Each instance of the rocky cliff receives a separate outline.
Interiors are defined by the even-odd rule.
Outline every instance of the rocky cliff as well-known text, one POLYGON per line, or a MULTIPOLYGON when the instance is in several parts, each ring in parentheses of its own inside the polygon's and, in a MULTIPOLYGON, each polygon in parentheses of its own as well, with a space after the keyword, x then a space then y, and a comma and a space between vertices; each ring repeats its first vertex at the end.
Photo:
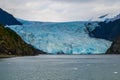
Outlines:
POLYGON ((111 47, 107 50, 106 54, 120 54, 120 37, 112 43, 111 47))
POLYGON ((3 27, 5 26, 0 25, 0 54, 5 54, 16 55, 23 56, 30 55, 45 54, 45 52, 39 50, 34 48, 34 47, 26 43, 22 40, 20 36, 19 36, 12 30, 8 28, 3 27))

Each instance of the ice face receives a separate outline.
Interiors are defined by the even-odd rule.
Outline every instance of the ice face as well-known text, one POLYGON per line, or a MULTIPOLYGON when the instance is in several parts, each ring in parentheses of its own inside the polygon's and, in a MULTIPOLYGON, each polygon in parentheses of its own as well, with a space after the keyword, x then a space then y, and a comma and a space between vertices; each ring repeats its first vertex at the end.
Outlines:
MULTIPOLYGON (((11 26, 7 26, 17 32, 22 38, 25 41, 29 44, 30 44, 39 49, 52 54, 62 53, 69 54, 94 54, 105 53, 108 48, 110 47, 111 43, 111 42, 105 40, 93 38, 89 37, 88 32, 88 30, 86 28, 86 23, 88 22, 71 22, 57 23, 41 22, 37 22, 21 21, 24 24, 21 26, 17 25, 11 26)), ((93 30, 97 24, 96 22, 93 22, 91 26, 90 25, 90 30, 93 30)))

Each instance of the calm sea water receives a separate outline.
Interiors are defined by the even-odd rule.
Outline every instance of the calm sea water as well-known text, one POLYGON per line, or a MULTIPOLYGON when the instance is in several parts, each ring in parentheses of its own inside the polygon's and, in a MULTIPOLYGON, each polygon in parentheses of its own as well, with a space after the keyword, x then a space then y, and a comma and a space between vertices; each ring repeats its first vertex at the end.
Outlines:
POLYGON ((4 59, 0 59, 0 80, 120 80, 120 55, 38 55, 40 56, 28 57, 20 57, 4 59))

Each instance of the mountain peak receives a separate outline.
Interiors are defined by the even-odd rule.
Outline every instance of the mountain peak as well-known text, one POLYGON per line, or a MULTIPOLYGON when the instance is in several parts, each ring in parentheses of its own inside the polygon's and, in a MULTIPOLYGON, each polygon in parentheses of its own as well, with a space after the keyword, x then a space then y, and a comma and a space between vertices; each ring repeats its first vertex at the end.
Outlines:
POLYGON ((5 11, 1 8, 0 9, 0 24, 5 25, 22 25, 22 23, 20 23, 20 22, 16 20, 16 18, 7 12, 5 11))

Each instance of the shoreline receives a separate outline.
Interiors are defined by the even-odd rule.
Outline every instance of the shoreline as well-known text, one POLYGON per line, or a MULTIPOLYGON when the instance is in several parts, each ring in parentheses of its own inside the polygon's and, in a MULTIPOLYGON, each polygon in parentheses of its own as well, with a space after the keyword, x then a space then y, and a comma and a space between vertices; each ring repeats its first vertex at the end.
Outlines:
MULTIPOLYGON (((33 55, 33 56, 39 56, 39 55, 87 55, 87 56, 92 56, 92 55, 120 55, 120 54, 38 54, 38 55, 33 55)), ((3 58, 13 58, 13 57, 25 57, 25 56, 18 56, 18 55, 8 55, 6 54, 4 55, 4 54, 0 54, 0 59, 3 59, 3 58)), ((26 57, 28 57, 26 56, 26 57)), ((31 56, 31 55, 30 55, 31 56)))
POLYGON ((0 55, 0 59, 7 58, 18 57, 15 55, 8 55, 4 54, 6 55, 2 54, 0 55))

